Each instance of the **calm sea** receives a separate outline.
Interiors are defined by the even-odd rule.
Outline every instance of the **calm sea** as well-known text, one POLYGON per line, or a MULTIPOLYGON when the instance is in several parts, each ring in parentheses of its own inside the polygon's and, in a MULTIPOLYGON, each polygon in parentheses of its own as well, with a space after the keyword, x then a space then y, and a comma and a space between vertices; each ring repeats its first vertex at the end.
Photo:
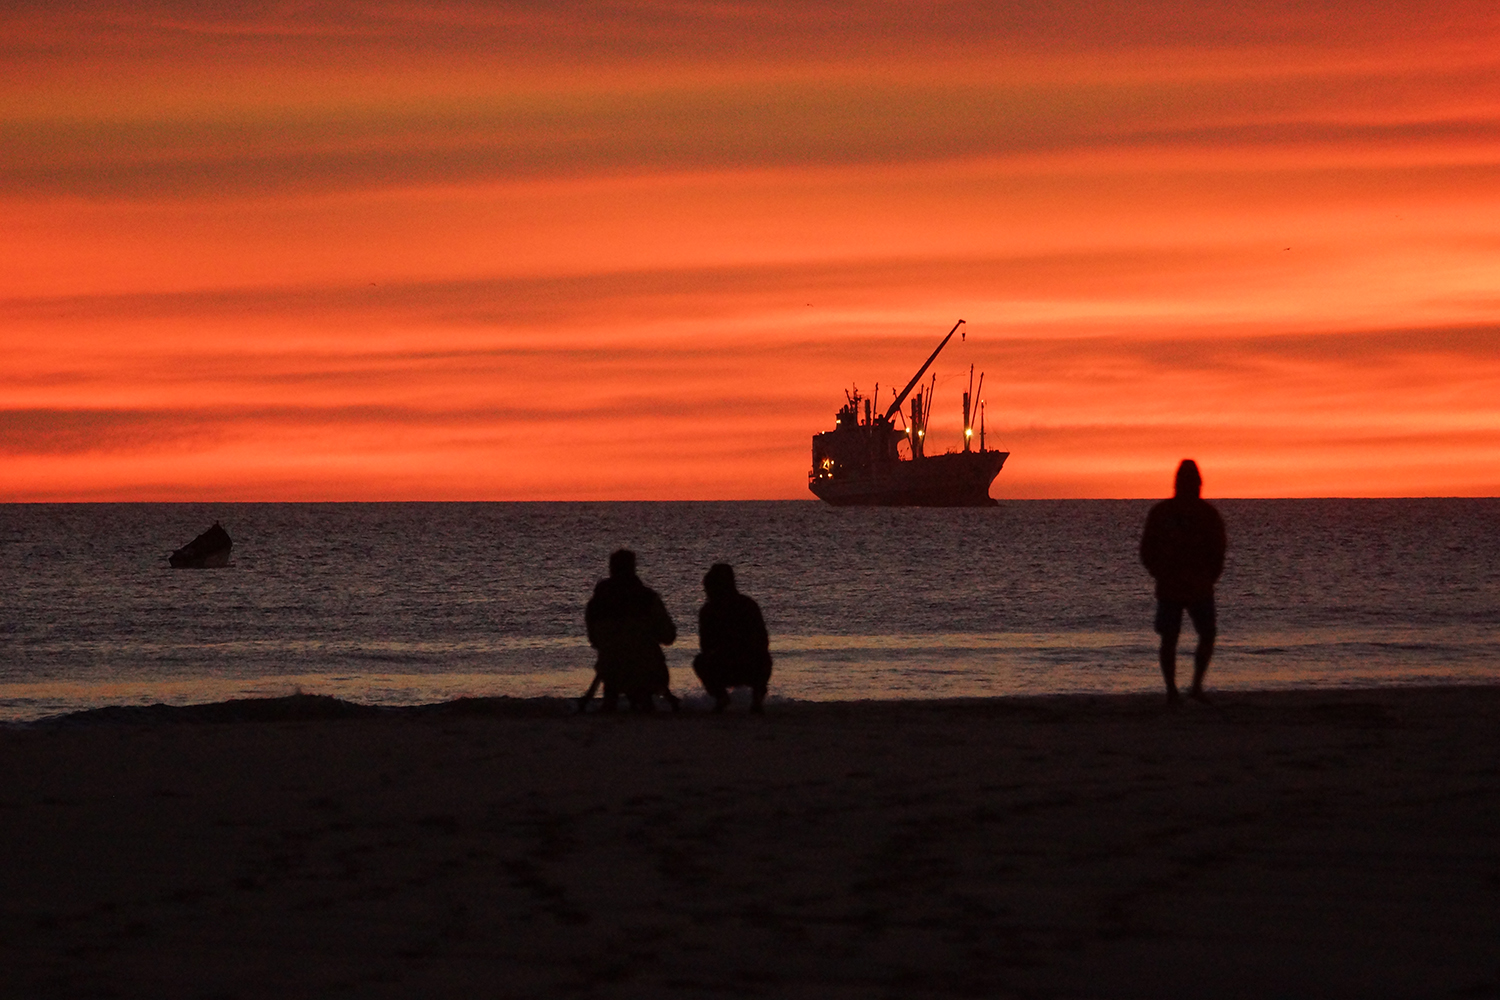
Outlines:
MULTIPOLYGON (((715 560, 734 564, 743 590, 760 600, 772 632, 774 697, 815 700, 1157 690, 1150 583, 1135 548, 1149 501, 1026 501, 984 510, 834 509, 813 501, 781 502, 0 505, 0 719, 22 720, 106 704, 189 703, 307 691, 376 704, 426 703, 468 695, 572 695, 588 684, 593 660, 582 633, 582 607, 612 548, 634 547, 646 582, 661 592, 681 631, 668 657, 678 691, 697 691, 690 667, 703 571, 715 560), (218 570, 171 570, 165 556, 218 519, 234 537, 233 563, 218 570)), ((1220 590, 1221 640, 1209 683, 1219 690, 1500 681, 1500 499, 1400 499, 1396 500, 1222 500, 1231 548, 1220 590)))

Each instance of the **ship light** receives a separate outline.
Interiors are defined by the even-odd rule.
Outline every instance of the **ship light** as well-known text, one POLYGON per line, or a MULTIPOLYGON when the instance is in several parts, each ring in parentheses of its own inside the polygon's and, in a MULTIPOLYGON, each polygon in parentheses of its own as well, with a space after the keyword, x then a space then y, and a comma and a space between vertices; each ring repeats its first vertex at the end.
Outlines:
POLYGON ((925 437, 925 430, 919 430, 917 433, 919 437, 925 437))
POLYGON ((965 437, 967 438, 972 437, 973 433, 972 428, 965 428, 965 437))

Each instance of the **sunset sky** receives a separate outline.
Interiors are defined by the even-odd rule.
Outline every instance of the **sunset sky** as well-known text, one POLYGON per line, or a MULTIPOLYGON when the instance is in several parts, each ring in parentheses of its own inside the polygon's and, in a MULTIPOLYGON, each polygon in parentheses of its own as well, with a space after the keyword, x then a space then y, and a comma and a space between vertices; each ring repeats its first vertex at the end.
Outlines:
POLYGON ((811 434, 829 428, 848 387, 898 389, 959 317, 968 331, 941 358, 931 441, 958 446, 967 366, 984 371, 988 442, 1013 453, 991 492, 998 498, 1160 496, 1182 456, 1199 460, 1208 496, 1500 495, 1500 3, 989 2, 409 3, 341 3, 6 4, 0 37, 0 500, 805 499, 811 434))

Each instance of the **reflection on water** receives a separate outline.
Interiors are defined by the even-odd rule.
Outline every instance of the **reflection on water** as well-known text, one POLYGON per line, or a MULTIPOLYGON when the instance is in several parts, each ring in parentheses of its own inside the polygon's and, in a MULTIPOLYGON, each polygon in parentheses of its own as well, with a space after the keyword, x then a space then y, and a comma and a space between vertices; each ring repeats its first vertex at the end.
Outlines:
MULTIPOLYGON (((991 510, 835 510, 815 503, 0 505, 0 718, 28 718, 106 703, 187 703, 308 691, 379 704, 422 703, 469 695, 570 695, 587 684, 593 658, 582 637, 581 607, 610 550, 625 544, 640 552, 643 578, 661 591, 683 634, 668 656, 678 688, 688 690, 701 574, 715 560, 735 563, 742 588, 760 601, 772 630, 776 697, 807 699, 980 696, 1019 693, 1149 691, 1157 688, 1150 584, 1135 556, 1147 501, 1010 502, 991 510), (216 519, 235 535, 234 565, 222 570, 171 571, 164 555, 216 519)), ((1232 548, 1220 590, 1221 640, 1209 682, 1219 689, 1495 680, 1500 650, 1500 502, 1492 500, 1377 500, 1373 501, 1222 501, 1232 548)))

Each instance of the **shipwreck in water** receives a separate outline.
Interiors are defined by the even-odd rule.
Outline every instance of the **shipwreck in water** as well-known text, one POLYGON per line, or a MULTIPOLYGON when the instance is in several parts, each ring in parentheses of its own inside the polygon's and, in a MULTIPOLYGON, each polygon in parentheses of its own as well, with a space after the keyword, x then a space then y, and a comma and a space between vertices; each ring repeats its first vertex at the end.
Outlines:
POLYGON ((171 554, 168 560, 172 568, 214 568, 228 566, 233 540, 217 520, 211 527, 188 543, 171 554))
POLYGON ((874 399, 862 396, 857 387, 846 391, 846 404, 836 413, 834 430, 813 435, 809 489, 821 499, 833 505, 970 507, 997 505, 987 492, 1010 453, 986 448, 981 371, 977 392, 971 365, 968 390, 963 393, 963 436, 961 450, 928 455, 927 428, 937 376, 925 390, 912 393, 964 320, 960 319, 883 413, 878 411, 878 383, 874 399), (909 419, 901 407, 911 398, 909 419), (979 424, 977 450, 974 442, 976 416, 979 424), (904 426, 898 428, 894 421, 899 416, 904 426))

